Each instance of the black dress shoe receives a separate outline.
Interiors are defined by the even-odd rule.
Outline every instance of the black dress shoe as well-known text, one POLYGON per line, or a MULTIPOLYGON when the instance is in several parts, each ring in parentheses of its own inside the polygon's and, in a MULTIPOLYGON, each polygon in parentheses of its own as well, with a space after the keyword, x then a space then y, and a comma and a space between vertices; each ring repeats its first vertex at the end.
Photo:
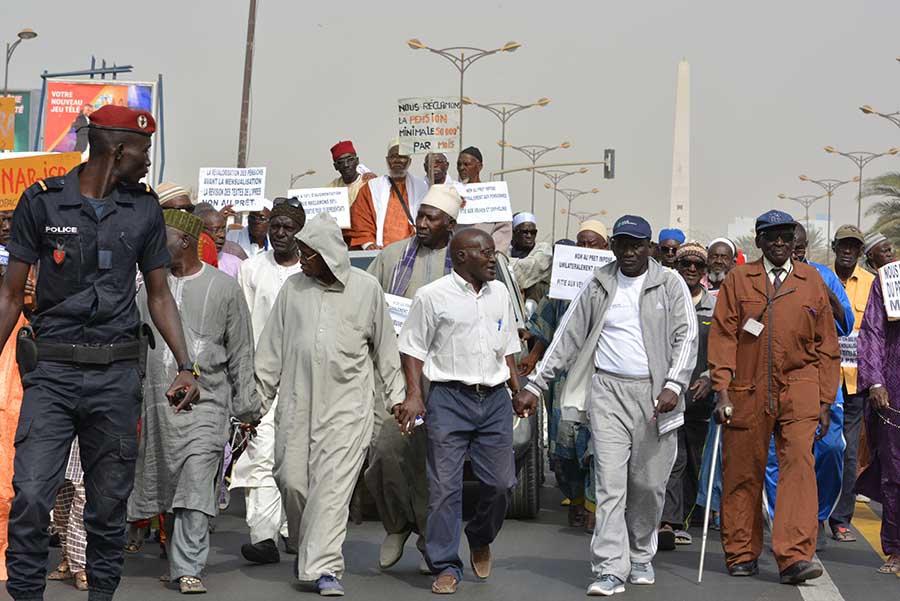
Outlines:
POLYGON ((271 564, 280 562, 280 555, 276 543, 270 538, 255 544, 244 544, 241 548, 241 554, 247 561, 258 564, 271 564))
POLYGON ((733 577, 749 577, 757 575, 759 572, 757 560, 750 560, 752 561, 741 562, 728 567, 729 574, 733 577))
POLYGON ((822 567, 818 564, 803 560, 800 560, 784 570, 780 572, 780 582, 783 584, 799 584, 812 579, 819 578, 823 573, 822 567))

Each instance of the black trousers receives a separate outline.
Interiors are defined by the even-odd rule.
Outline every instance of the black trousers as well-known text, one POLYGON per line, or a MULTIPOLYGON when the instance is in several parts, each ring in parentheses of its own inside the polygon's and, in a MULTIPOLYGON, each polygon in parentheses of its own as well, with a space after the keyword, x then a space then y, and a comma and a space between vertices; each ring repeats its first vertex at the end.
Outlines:
POLYGON ((110 601, 120 580, 124 557, 123 551, 126 535, 126 503, 132 489, 137 451, 137 424, 140 416, 141 384, 136 362, 122 362, 99 368, 41 361, 35 369, 23 378, 24 393, 16 436, 13 487, 15 492, 9 519, 8 575, 7 590, 15 601, 43 600, 47 567, 49 515, 57 492, 63 484, 69 449, 75 435, 79 437, 86 495, 84 522, 87 538, 87 572, 90 601, 110 601))
POLYGON ((842 487, 839 499, 829 519, 830 526, 834 529, 840 526, 849 527, 855 509, 855 486, 857 478, 859 442, 863 417, 865 394, 848 394, 844 386, 844 413, 843 432, 846 443, 843 466, 842 487))

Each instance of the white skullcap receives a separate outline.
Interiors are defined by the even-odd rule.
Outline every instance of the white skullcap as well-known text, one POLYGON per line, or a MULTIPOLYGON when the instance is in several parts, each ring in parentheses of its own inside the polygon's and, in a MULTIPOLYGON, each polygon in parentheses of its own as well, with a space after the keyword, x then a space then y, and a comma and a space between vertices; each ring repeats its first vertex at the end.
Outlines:
POLYGON ((444 184, 436 184, 431 186, 420 204, 434 207, 441 210, 454 220, 457 218, 463 201, 455 186, 444 184))
POLYGON ((712 240, 707 246, 707 250, 711 249, 712 246, 718 243, 722 243, 728 246, 732 251, 733 257, 737 257, 737 249, 735 244, 729 239, 724 237, 720 237, 712 240))
POLYGON ((601 222, 597 220, 587 220, 581 223, 578 233, 585 231, 590 231, 598 234, 605 239, 608 239, 608 232, 606 226, 601 222))
POLYGON ((512 227, 514 228, 523 223, 530 223, 537 224, 537 220, 535 215, 531 213, 527 212, 520 212, 513 216, 512 227))
POLYGON ((395 137, 389 141, 387 148, 387 153, 390 153, 391 148, 395 146, 399 146, 399 152, 401 156, 408 156, 412 154, 412 152, 408 143, 402 143, 400 137, 395 137))

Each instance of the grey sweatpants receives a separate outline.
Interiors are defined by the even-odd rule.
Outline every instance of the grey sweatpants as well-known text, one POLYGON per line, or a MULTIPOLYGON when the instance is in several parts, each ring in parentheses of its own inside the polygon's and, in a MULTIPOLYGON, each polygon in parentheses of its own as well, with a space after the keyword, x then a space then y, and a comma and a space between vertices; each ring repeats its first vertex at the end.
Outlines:
POLYGON ((596 524, 591 544, 592 569, 597 578, 608 573, 626 581, 631 569, 631 563, 650 563, 657 551, 657 529, 663 509, 667 482, 677 452, 677 431, 672 431, 660 437, 654 417, 654 402, 650 379, 630 379, 598 371, 593 377, 588 409, 593 444, 596 475, 596 524))
POLYGON ((206 566, 209 550, 209 516, 200 511, 180 508, 175 508, 173 512, 175 517, 167 516, 168 556, 171 582, 176 582, 182 576, 200 577, 206 566))

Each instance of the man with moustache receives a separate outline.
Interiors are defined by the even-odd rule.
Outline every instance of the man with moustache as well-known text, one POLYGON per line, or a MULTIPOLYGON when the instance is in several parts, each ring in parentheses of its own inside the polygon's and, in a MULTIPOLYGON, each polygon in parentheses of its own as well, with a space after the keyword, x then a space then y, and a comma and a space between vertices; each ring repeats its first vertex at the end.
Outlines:
POLYGON ((878 270, 885 265, 895 260, 891 243, 880 231, 869 235, 865 238, 864 254, 866 259, 863 266, 874 275, 877 275, 878 270))
POLYGON ((352 141, 346 140, 337 143, 330 149, 334 168, 340 175, 327 186, 332 188, 347 187, 349 203, 352 208, 356 200, 360 189, 371 179, 377 176, 370 172, 363 174, 359 173, 359 159, 352 141))
POLYGON ((518 284, 527 299, 532 300, 536 303, 542 299, 549 289, 552 266, 553 250, 552 245, 547 242, 536 243, 536 237, 538 232, 536 215, 526 212, 520 212, 513 215, 513 232, 509 263, 518 284))
POLYGON ((708 261, 708 267, 705 280, 707 285, 707 289, 711 296, 716 297, 720 286, 729 272, 733 269, 736 263, 736 247, 730 239, 721 237, 713 240, 707 245, 708 261))
POLYGON ((224 252, 224 246, 226 242, 227 224, 226 218, 209 203, 201 203, 196 205, 193 215, 203 220, 203 233, 210 237, 213 241, 217 256, 217 267, 231 277, 236 278, 243 260, 233 254, 224 252))
POLYGON ((449 163, 445 154, 441 153, 427 153, 424 162, 424 168, 426 179, 430 185, 450 184, 454 183, 452 178, 448 175, 449 167, 449 163))
POLYGON ((229 230, 226 235, 226 239, 239 245, 248 258, 269 250, 268 226, 271 203, 265 200, 263 210, 250 212, 247 216, 247 227, 235 230, 229 230))
MULTIPOLYGON (((482 183, 480 177, 483 166, 483 159, 481 151, 472 145, 462 151, 458 156, 457 167, 460 184, 469 184, 482 183)), ((473 226, 489 234, 493 238, 497 252, 506 255, 509 251, 512 238, 512 222, 496 222, 494 223, 480 223, 473 226)))

